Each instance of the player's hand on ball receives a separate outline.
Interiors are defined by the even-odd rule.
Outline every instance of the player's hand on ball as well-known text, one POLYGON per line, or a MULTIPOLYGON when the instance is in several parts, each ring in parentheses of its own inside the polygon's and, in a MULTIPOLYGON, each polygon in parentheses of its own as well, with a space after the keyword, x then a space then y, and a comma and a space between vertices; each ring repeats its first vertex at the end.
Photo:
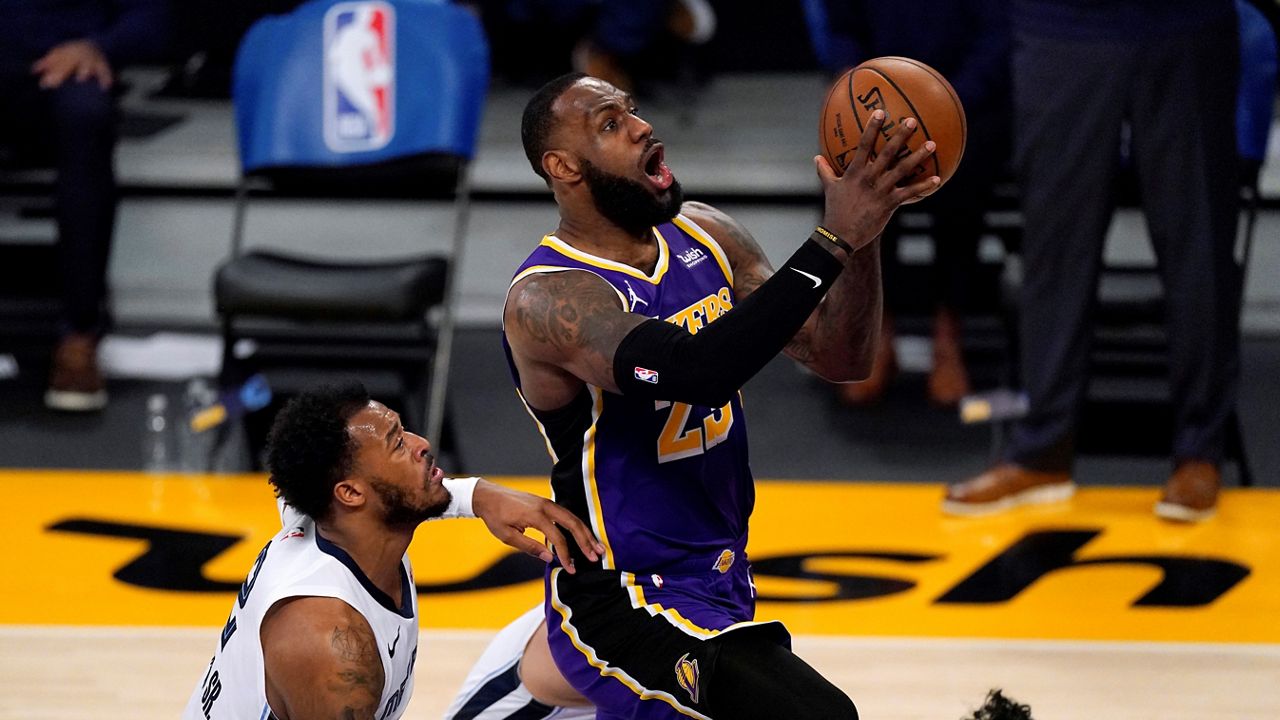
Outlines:
POLYGON ((862 133, 855 153, 843 175, 839 176, 823 156, 816 156, 815 161, 825 197, 824 226, 841 237, 857 251, 880 235, 893 213, 900 205, 916 201, 937 189, 942 179, 935 175, 920 177, 913 181, 909 181, 935 149, 935 143, 927 141, 913 152, 904 152, 908 140, 918 127, 914 118, 907 118, 897 123, 881 152, 873 156, 873 150, 886 120, 884 112, 877 110, 870 117, 862 133))

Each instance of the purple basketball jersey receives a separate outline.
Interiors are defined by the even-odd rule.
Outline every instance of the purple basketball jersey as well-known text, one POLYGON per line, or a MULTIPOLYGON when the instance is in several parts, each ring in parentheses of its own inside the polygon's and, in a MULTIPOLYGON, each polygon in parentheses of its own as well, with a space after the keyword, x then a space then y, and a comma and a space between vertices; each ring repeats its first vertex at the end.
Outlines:
MULTIPOLYGON (((602 567, 635 573, 706 572, 742 557, 755 492, 748 460, 745 420, 740 395, 727 405, 715 408, 631 398, 588 386, 570 405, 546 413, 530 408, 554 462, 552 485, 554 499, 589 522, 607 550, 602 567)), ((694 334, 734 306, 732 271, 723 250, 708 234, 682 215, 654 229, 659 256, 652 274, 579 251, 554 236, 546 236, 517 272, 512 284, 532 274, 584 269, 602 278, 616 290, 625 310, 680 325, 694 334)), ((650 369, 628 368, 640 381, 655 377, 650 369)), ((521 384, 504 335, 504 345, 517 387, 521 384)))

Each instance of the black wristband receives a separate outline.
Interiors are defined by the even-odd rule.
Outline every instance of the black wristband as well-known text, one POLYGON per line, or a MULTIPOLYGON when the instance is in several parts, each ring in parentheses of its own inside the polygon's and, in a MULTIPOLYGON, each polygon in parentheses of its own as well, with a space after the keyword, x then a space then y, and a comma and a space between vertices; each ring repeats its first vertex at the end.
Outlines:
POLYGON ((813 233, 810 238, 820 242, 824 240, 834 244, 850 255, 854 254, 854 249, 846 242, 833 232, 821 225, 817 225, 813 233))

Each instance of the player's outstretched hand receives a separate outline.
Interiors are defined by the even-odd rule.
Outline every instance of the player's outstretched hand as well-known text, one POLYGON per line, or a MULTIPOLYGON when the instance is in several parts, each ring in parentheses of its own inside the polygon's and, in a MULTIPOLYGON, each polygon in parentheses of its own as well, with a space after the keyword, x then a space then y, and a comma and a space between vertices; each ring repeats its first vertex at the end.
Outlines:
POLYGON ((824 226, 838 235, 856 250, 866 245, 880 235, 895 210, 901 205, 931 193, 942 183, 939 176, 927 176, 910 183, 906 182, 933 152, 936 146, 932 140, 926 142, 913 152, 904 152, 908 140, 919 126, 914 118, 907 118, 899 122, 878 154, 871 158, 885 121, 884 111, 876 110, 871 116, 861 136, 856 151, 843 176, 838 176, 824 157, 816 156, 815 161, 825 197, 824 226))
POLYGON ((575 569, 561 527, 569 531, 585 555, 592 561, 598 560, 604 549, 585 524, 574 514, 548 499, 481 479, 475 489, 472 501, 473 512, 483 520, 491 533, 505 544, 549 563, 554 557, 547 547, 524 534, 525 529, 532 528, 542 533, 555 550, 555 554, 568 572, 574 573, 575 569))

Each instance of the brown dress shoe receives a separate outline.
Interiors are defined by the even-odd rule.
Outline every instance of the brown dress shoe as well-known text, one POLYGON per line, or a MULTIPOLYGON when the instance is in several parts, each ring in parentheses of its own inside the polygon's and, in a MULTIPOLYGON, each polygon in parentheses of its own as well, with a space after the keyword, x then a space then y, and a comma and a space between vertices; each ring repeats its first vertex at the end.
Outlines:
POLYGON ((63 338, 54 352, 49 386, 44 397, 44 403, 50 409, 73 412, 88 412, 102 409, 107 403, 105 385, 97 364, 97 337, 89 334, 73 333, 63 338))
POLYGON ((1029 470, 1011 463, 1003 463, 975 477, 949 487, 941 509, 945 514, 961 516, 977 516, 999 513, 1021 505, 1054 503, 1067 500, 1075 494, 1076 487, 1068 472, 1041 472, 1029 470))
POLYGON ((667 30, 676 38, 691 45, 703 45, 713 37, 717 25, 715 12, 707 0, 675 0, 672 4, 666 19, 667 30))
POLYGON ((1180 522, 1200 522, 1208 519, 1215 514, 1221 482, 1220 472, 1214 464, 1203 461, 1185 461, 1180 463, 1166 484, 1162 498, 1155 506, 1155 514, 1163 519, 1180 522))
POLYGON ((893 324, 887 313, 883 320, 878 345, 869 377, 861 382, 837 384, 837 398, 843 404, 849 406, 864 406, 879 402, 887 392, 889 386, 898 372, 898 366, 894 338, 893 324))
POLYGON ((962 347, 962 333, 960 320, 954 312, 946 308, 939 308, 935 318, 933 337, 932 367, 927 384, 929 398, 934 404, 945 407, 954 407, 972 390, 964 361, 962 347))

